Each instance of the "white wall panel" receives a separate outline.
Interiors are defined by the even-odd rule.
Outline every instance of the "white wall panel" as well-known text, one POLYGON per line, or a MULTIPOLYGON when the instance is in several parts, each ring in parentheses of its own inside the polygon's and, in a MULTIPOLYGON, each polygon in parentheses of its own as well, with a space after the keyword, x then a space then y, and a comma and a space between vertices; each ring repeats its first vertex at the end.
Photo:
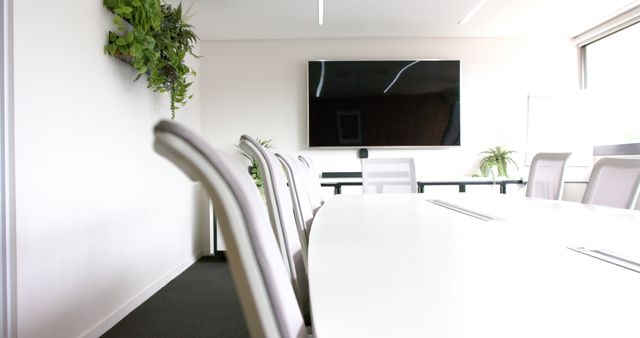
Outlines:
MULTIPOLYGON (((15 38, 15 122, 18 314, 18 332, 20 337, 74 337, 83 335, 96 336, 191 262, 202 248, 199 236, 202 219, 196 207, 198 188, 170 163, 152 150, 152 127, 158 120, 170 117, 167 96, 148 91, 144 78, 133 84, 135 73, 131 67, 104 54, 103 49, 113 16, 97 1, 74 0, 59 2, 21 0, 14 3, 15 38)), ((200 130, 200 95, 197 83, 194 87, 195 99, 177 113, 178 120, 195 129, 200 130)))
MULTIPOLYGON (((527 95, 531 93, 575 90, 578 86, 578 60, 576 46, 569 40, 482 39, 341 39, 333 40, 211 41, 204 42, 202 47, 203 87, 203 133, 209 142, 231 152, 235 151, 233 145, 243 133, 262 138, 273 138, 273 142, 280 151, 306 154, 313 157, 321 171, 357 171, 361 169, 355 150, 319 149, 308 149, 306 145, 306 61, 320 59, 336 60, 355 59, 456 59, 461 61, 461 147, 445 149, 370 149, 369 157, 398 156, 415 156, 418 180, 453 179, 477 173, 478 152, 499 144, 518 151, 515 157, 522 168, 524 163, 527 123, 527 95)), ((512 177, 520 177, 519 173, 512 169, 512 177)))

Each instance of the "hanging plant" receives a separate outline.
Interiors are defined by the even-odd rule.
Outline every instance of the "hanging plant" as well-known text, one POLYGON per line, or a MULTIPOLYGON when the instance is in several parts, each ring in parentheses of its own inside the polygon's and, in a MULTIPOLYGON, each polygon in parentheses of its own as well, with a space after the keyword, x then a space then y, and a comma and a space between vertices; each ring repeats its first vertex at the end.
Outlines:
POLYGON ((113 22, 116 28, 116 32, 110 31, 108 35, 108 42, 105 46, 106 53, 130 64, 137 70, 137 76, 134 81, 138 80, 144 73, 148 75, 148 87, 155 92, 168 92, 170 99, 170 110, 174 119, 176 110, 185 105, 192 96, 188 94, 188 89, 192 83, 188 81, 188 76, 195 76, 196 72, 185 64, 184 60, 187 54, 197 57, 192 51, 199 39, 193 31, 193 26, 187 23, 180 3, 176 8, 158 0, 104 0, 102 4, 114 13, 114 18, 113 22))

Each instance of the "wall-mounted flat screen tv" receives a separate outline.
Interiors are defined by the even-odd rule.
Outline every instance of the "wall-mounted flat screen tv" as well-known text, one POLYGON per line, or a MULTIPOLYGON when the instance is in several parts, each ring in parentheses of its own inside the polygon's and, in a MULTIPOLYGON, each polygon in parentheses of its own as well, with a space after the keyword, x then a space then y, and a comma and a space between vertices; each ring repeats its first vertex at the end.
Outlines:
POLYGON ((460 146, 460 60, 395 60, 393 61, 308 61, 308 141, 310 147, 411 147, 434 146, 460 146))

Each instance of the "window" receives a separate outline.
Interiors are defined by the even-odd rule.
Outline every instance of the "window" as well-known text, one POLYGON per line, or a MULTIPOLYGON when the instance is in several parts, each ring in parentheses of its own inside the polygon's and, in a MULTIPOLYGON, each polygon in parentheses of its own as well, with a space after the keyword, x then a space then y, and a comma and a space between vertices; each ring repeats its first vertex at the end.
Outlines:
POLYGON ((634 23, 582 46, 583 78, 583 86, 588 97, 590 110, 585 112, 591 115, 593 141, 595 145, 604 144, 617 144, 636 143, 640 142, 640 42, 640 24, 634 23))

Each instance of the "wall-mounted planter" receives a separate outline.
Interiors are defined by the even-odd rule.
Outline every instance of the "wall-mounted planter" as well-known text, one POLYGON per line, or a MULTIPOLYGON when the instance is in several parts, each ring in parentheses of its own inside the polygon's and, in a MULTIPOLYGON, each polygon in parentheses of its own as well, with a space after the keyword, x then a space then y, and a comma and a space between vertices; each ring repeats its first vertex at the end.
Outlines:
POLYGON ((175 7, 158 0, 104 0, 103 5, 113 13, 116 32, 109 31, 105 52, 133 66, 138 74, 134 81, 140 78, 143 74, 147 74, 148 87, 157 92, 168 92, 170 97, 170 109, 174 119, 176 110, 185 104, 192 96, 188 94, 188 89, 192 83, 188 81, 188 76, 195 76, 196 72, 186 65, 184 60, 187 54, 197 57, 192 51, 198 40, 191 25, 185 21, 181 4, 175 7))

